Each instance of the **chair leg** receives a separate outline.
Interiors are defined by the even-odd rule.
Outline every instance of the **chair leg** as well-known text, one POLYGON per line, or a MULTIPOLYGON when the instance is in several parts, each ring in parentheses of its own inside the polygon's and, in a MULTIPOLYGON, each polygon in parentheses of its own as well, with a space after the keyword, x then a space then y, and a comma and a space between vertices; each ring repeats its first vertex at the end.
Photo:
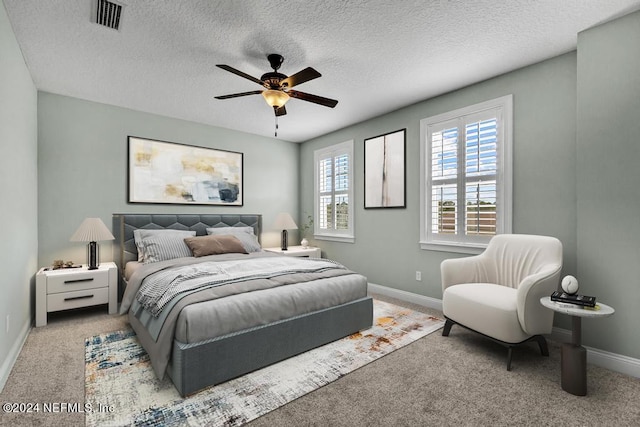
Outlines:
POLYGON ((449 336, 449 334, 451 329, 454 324, 454 322, 447 318, 445 324, 443 328, 442 336, 449 336))
POLYGON ((542 355, 548 357, 549 355, 548 347, 546 339, 542 335, 538 335, 535 337, 540 349, 542 355))
MULTIPOLYGON (((549 356, 549 352, 547 342, 543 335, 535 335, 526 340, 519 343, 510 343, 499 340, 481 333, 480 334, 486 337, 507 347, 508 352, 507 355, 507 371, 511 371, 511 365, 513 349, 514 346, 522 344, 526 342, 535 341, 538 343, 542 356, 549 356)), ((448 318, 445 317, 446 320, 443 329, 442 336, 449 336, 450 331, 453 325, 458 323, 448 318)), ((459 325, 474 332, 480 333, 464 325, 460 324, 459 325)))

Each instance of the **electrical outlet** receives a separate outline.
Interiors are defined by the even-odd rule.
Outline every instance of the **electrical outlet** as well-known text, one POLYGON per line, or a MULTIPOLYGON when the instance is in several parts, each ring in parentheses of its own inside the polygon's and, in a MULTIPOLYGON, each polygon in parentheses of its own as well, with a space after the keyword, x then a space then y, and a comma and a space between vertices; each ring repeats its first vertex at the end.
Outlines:
POLYGON ((8 335, 10 328, 10 315, 6 315, 6 332, 8 335))
POLYGON ((421 281, 421 271, 416 271, 415 276, 416 281, 421 281))

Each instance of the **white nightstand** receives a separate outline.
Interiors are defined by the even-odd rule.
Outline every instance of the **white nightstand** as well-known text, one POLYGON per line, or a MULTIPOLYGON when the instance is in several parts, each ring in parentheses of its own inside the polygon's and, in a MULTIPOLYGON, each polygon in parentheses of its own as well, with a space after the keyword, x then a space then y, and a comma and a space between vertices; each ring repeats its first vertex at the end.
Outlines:
POLYGON ((117 289, 118 285, 117 266, 112 262, 103 262, 96 270, 88 270, 86 265, 80 268, 61 269, 53 270, 46 268, 40 269, 36 275, 36 327, 47 325, 47 313, 69 309, 104 304, 108 304, 109 314, 115 314, 117 310, 117 289))
POLYGON ((283 251, 280 247, 266 248, 262 248, 266 251, 276 253, 287 256, 298 257, 321 258, 321 249, 317 247, 311 247, 304 248, 301 246, 289 246, 287 251, 283 251))

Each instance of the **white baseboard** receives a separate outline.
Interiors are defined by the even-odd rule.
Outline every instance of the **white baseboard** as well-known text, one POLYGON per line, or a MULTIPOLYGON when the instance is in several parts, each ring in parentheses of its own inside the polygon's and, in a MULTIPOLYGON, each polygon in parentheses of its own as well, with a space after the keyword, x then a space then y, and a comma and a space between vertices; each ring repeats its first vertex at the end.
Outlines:
MULTIPOLYGON (((609 352, 592 347, 584 346, 587 351, 587 362, 597 366, 627 375, 640 378, 640 359, 636 359, 630 357, 609 352)), ((369 291, 430 308, 442 311, 442 300, 424 296, 405 291, 371 283, 368 284, 369 291)), ((571 342, 571 331, 565 329, 554 327, 552 333, 549 338, 558 342, 571 342)))
POLYGON ((371 283, 368 283, 368 287, 369 291, 401 300, 413 303, 437 310, 442 311, 442 302, 440 299, 436 299, 405 291, 371 283))
MULTIPOLYGON (((598 366, 617 372, 638 378, 640 378, 640 360, 626 356, 583 345, 587 351, 587 362, 592 364, 598 366)), ((572 333, 570 330, 554 327, 550 336, 551 339, 558 342, 570 342, 572 333)))
POLYGON ((27 322, 22 328, 18 337, 7 356, 4 362, 0 368, 0 392, 2 392, 14 365, 25 343, 31 329, 31 322, 27 322))

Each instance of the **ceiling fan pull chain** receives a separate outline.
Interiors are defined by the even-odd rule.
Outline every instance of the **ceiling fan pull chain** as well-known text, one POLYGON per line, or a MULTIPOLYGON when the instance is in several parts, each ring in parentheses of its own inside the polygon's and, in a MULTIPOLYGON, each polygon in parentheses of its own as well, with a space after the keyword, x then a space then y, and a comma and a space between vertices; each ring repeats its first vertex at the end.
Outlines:
POLYGON ((278 135, 277 131, 278 133, 278 118, 279 117, 275 116, 275 135, 276 139, 278 135))

